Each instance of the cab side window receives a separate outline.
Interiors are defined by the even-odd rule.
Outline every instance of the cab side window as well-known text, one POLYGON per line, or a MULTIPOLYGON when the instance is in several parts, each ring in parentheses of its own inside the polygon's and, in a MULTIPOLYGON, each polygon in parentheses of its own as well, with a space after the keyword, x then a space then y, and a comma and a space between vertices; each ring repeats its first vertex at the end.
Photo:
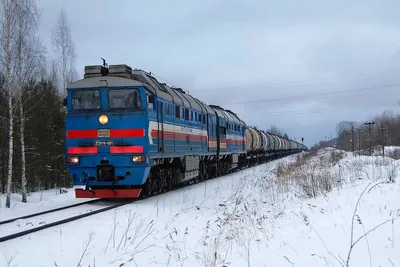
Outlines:
POLYGON ((110 108, 139 108, 142 106, 140 96, 139 90, 137 89, 112 89, 108 91, 109 105, 110 108))

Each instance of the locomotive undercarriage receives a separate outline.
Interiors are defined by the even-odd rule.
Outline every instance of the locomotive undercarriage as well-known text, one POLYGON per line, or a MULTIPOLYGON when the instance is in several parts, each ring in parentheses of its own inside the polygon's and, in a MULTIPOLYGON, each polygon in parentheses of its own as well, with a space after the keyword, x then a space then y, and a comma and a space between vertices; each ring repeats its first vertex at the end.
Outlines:
POLYGON ((143 186, 143 189, 141 195, 144 196, 155 195, 159 193, 168 191, 178 184, 193 183, 201 182, 207 179, 217 177, 217 165, 216 161, 212 159, 200 158, 198 165, 198 167, 194 170, 185 171, 185 167, 182 163, 182 159, 178 158, 174 158, 160 161, 162 162, 151 168, 148 178, 146 182, 143 186), (188 173, 194 177, 185 181, 185 178, 189 175, 185 175, 188 173))
MULTIPOLYGON (((302 150, 296 151, 284 151, 271 154, 267 154, 260 156, 255 155, 249 158, 245 155, 239 155, 238 158, 237 164, 232 164, 232 157, 229 155, 218 160, 215 158, 199 157, 199 161, 196 170, 197 175, 189 180, 185 180, 185 169, 184 160, 180 158, 175 158, 156 160, 157 164, 151 168, 147 181, 142 187, 141 196, 147 196, 156 195, 160 193, 168 191, 180 184, 192 184, 197 183, 241 170, 246 168, 251 167, 293 154, 300 152, 302 150)), ((188 172, 192 172, 195 170, 191 170, 188 172)))

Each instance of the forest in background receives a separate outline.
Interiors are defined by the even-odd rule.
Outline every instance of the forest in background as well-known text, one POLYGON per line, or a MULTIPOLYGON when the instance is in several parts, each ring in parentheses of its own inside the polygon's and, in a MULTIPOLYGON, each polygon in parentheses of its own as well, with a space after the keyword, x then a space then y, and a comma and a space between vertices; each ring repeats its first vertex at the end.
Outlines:
POLYGON ((336 147, 336 148, 348 151, 353 151, 359 154, 368 155, 377 147, 381 149, 384 146, 400 146, 400 113, 392 110, 386 110, 379 114, 373 117, 369 120, 363 121, 342 121, 337 124, 336 129, 336 137, 321 141, 310 149, 315 150, 322 147, 336 147))
POLYGON ((23 202, 27 202, 27 192, 60 187, 71 185, 63 163, 65 134, 64 119, 65 110, 62 103, 66 85, 78 77, 75 67, 75 50, 66 13, 62 8, 51 32, 52 40, 52 47, 45 47, 39 32, 39 25, 41 13, 35 0, 0 0, 0 180, 1 193, 7 193, 6 206, 10 208, 10 193, 15 192, 21 192, 23 202))

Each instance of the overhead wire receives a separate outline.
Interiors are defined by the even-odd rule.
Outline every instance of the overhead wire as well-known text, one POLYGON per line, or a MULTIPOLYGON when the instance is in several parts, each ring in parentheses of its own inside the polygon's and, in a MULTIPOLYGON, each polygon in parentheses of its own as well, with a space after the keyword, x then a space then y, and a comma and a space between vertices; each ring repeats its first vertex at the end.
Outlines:
MULTIPOLYGON (((368 106, 361 108, 356 107, 342 107, 327 109, 328 108, 314 109, 290 110, 272 111, 265 110, 265 116, 274 116, 297 115, 316 114, 320 113, 333 112, 352 111, 359 110, 369 110, 374 107, 368 106)), ((358 100, 363 97, 377 95, 389 94, 393 92, 382 92, 381 90, 386 89, 391 89, 395 88, 400 85, 400 84, 394 84, 384 85, 373 87, 364 88, 351 90, 351 92, 343 91, 340 93, 347 94, 354 92, 360 92, 357 94, 352 94, 353 97, 357 97, 358 100), (378 91, 368 93, 362 92, 366 90, 375 89, 380 88, 382 89, 378 91)), ((327 99, 337 98, 338 95, 334 95, 327 93, 313 96, 299 97, 293 97, 277 99, 253 101, 244 101, 239 103, 246 104, 246 103, 250 104, 262 103, 275 102, 282 102, 294 100, 309 99, 314 99, 317 97, 327 99)), ((340 95, 342 97, 344 95, 340 95)), ((398 104, 396 101, 396 105, 398 104)))
MULTIPOLYGON (((326 99, 341 97, 351 94, 355 96, 361 97, 375 95, 381 95, 391 92, 381 92, 384 90, 392 89, 400 85, 400 83, 396 83, 392 84, 378 85, 376 86, 359 88, 355 89, 345 90, 299 96, 294 96, 271 99, 252 100, 242 101, 231 101, 232 104, 249 104, 264 103, 281 102, 297 100, 303 100, 323 98, 326 99), (379 91, 366 94, 364 91, 373 90, 378 89, 379 91), (363 94, 353 94, 358 92, 363 94)), ((198 92, 233 89, 249 88, 266 87, 272 85, 280 85, 300 83, 306 82, 325 81, 372 75, 380 75, 400 70, 400 68, 394 68, 396 69, 366 73, 360 73, 352 75, 348 75, 331 77, 300 80, 270 82, 265 84, 253 85, 246 85, 223 87, 215 87, 201 90, 194 88, 192 92, 198 92)), ((291 111, 267 111, 266 117, 267 116, 303 115, 331 112, 338 112, 354 110, 360 110, 371 109, 371 107, 367 107, 365 108, 344 108, 322 109, 297 110, 291 111)), ((167 79, 151 73, 158 79, 163 80, 171 84, 167 79)), ((399 75, 395 75, 394 77, 399 77, 399 75)), ((173 82, 172 85, 176 86, 173 82)))
POLYGON ((272 112, 265 112, 265 116, 269 117, 272 116, 277 116, 296 115, 301 115, 314 114, 332 112, 354 111, 361 110, 371 110, 371 107, 357 108, 348 108, 340 107, 342 108, 322 109, 312 109, 306 110, 292 111, 288 111, 276 112, 278 111, 272 112))
POLYGON ((364 73, 360 73, 352 75, 337 76, 331 77, 322 78, 308 79, 301 80, 283 81, 275 81, 269 82, 262 84, 255 85, 247 84, 249 85, 231 86, 224 87, 202 88, 193 88, 192 91, 195 92, 207 91, 224 90, 236 89, 249 88, 254 88, 265 87, 273 85, 281 85, 297 83, 308 82, 322 81, 339 79, 343 79, 362 76, 374 75, 378 75, 392 72, 396 71, 400 71, 400 68, 396 68, 394 69, 376 72, 364 73))
MULTIPOLYGON (((186 88, 193 92, 198 92, 211 91, 222 90, 220 91, 227 90, 247 88, 254 88, 265 87, 273 85, 280 85, 309 82, 322 81, 326 81, 339 79, 343 79, 362 76, 377 75, 398 71, 400 71, 400 68, 394 68, 394 69, 372 72, 363 73, 359 73, 351 75, 336 76, 330 77, 318 78, 298 80, 284 81, 273 81, 262 84, 253 84, 233 86, 218 87, 198 88, 186 88)), ((179 87, 177 84, 156 74, 152 72, 152 75, 158 79, 168 83, 173 86, 179 87)))
POLYGON ((395 88, 400 86, 400 83, 396 83, 394 84, 389 84, 370 87, 366 87, 355 89, 346 90, 331 92, 298 96, 293 96, 280 98, 270 99, 253 100, 239 101, 231 101, 231 103, 236 104, 246 104, 263 103, 278 102, 285 101, 300 100, 317 98, 324 97, 324 98, 335 97, 346 95, 359 92, 364 92, 370 90, 379 89, 379 91, 368 94, 363 93, 361 96, 380 94, 385 93, 381 91, 395 88))

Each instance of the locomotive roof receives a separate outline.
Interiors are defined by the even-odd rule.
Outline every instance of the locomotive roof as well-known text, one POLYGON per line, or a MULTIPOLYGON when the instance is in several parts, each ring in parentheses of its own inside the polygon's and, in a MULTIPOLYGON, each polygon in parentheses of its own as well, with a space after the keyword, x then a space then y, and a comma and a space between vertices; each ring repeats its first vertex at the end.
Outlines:
POLYGON ((214 109, 217 114, 221 117, 225 118, 228 122, 233 122, 237 124, 244 125, 241 120, 237 117, 237 115, 232 112, 233 111, 223 109, 223 108, 217 105, 210 105, 210 107, 214 109))
POLYGON ((224 110, 227 112, 231 114, 239 121, 238 124, 242 125, 240 126, 244 126, 247 124, 242 120, 240 119, 238 115, 230 110, 224 110))
POLYGON ((139 69, 132 70, 132 78, 140 81, 147 84, 151 87, 149 91, 150 91, 158 97, 174 103, 175 104, 181 105, 187 108, 195 109, 201 111, 202 113, 206 113, 213 114, 213 110, 203 102, 196 98, 192 96, 187 94, 183 89, 169 86, 164 83, 161 83, 154 77, 151 74, 139 69))
POLYGON ((68 88, 91 88, 111 86, 143 86, 148 91, 160 98, 188 108, 195 109, 207 114, 215 114, 216 111, 219 116, 226 118, 228 122, 234 122, 241 125, 246 125, 236 114, 229 110, 226 110, 221 107, 217 106, 208 105, 204 102, 186 93, 183 89, 169 86, 164 83, 160 83, 151 73, 138 69, 132 69, 130 66, 123 64, 111 65, 108 68, 100 65, 89 66, 85 66, 85 72, 84 79, 79 80, 70 84, 68 88))
POLYGON ((143 84, 135 80, 125 78, 110 76, 99 76, 97 77, 91 77, 83 79, 73 82, 68 85, 67 89, 89 88, 95 88, 111 86, 143 86, 143 84))

